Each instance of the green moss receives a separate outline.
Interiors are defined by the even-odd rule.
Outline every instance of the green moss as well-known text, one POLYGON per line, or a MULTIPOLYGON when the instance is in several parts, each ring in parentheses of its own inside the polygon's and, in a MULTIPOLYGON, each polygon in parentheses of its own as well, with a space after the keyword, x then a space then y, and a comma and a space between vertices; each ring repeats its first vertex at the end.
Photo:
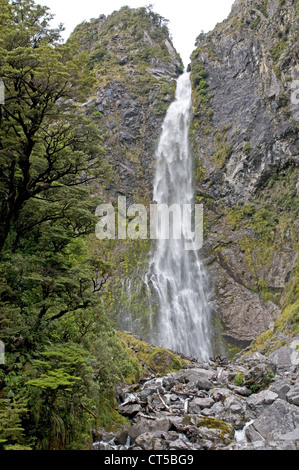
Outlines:
POLYGON ((206 171, 204 167, 203 166, 201 158, 198 162, 198 164, 196 172, 196 181, 200 181, 204 180, 204 179, 206 175, 206 171))
POLYGON ((29 451, 33 449, 30 447, 24 446, 17 444, 15 445, 11 445, 5 446, 5 451, 29 451))
POLYGON ((254 383, 251 381, 253 383, 248 383, 246 384, 249 389, 251 395, 259 392, 270 385, 273 380, 273 379, 275 376, 274 372, 270 370, 261 378, 259 383, 254 383))
POLYGON ((128 385, 132 385, 138 383, 144 374, 142 367, 137 359, 132 352, 127 342, 123 340, 122 333, 117 333, 126 352, 126 356, 123 361, 121 366, 122 376, 124 380, 128 385))
POLYGON ((227 423, 221 420, 219 420, 215 418, 209 417, 204 417, 197 425, 198 428, 202 428, 202 427, 210 429, 214 429, 218 430, 220 434, 219 437, 226 440, 230 441, 232 440, 234 435, 234 431, 232 427, 227 423))
POLYGON ((188 362, 167 349, 150 345, 144 341, 140 340, 129 334, 121 332, 119 335, 122 340, 131 351, 131 353, 136 360, 142 365, 142 369, 145 375, 149 372, 153 373, 159 376, 164 376, 171 372, 177 372, 183 368, 188 362))
POLYGON ((261 17, 259 16, 257 16, 251 23, 250 25, 253 30, 256 30, 257 29, 261 22, 261 17))
MULTIPOLYGON (((196 198, 196 202, 199 204, 204 204, 208 207, 213 207, 215 202, 209 195, 198 192, 197 193, 196 198)), ((204 216, 205 218, 207 214, 204 214, 204 216)))
POLYGON ((241 348, 234 346, 230 344, 229 343, 227 347, 228 349, 228 358, 232 361, 234 361, 236 357, 236 355, 240 353, 242 350, 241 348))
MULTIPOLYGON (((277 321, 275 325, 276 328, 278 332, 278 330, 287 331, 291 332, 292 336, 298 335, 299 331, 299 300, 296 301, 296 302, 287 306, 284 310, 282 314, 277 321)), ((298 290, 298 285, 296 282, 296 286, 298 290)))
POLYGON ((231 226, 233 227, 240 228, 240 225, 244 226, 244 224, 247 225, 246 221, 249 221, 251 217, 252 217, 256 210, 255 204, 249 203, 251 204, 246 204, 243 206, 238 206, 234 207, 230 210, 226 216, 226 223, 231 226))
POLYGON ((169 102, 158 102, 155 106, 155 115, 158 116, 164 116, 166 113, 169 106, 169 102))
POLYGON ((207 116, 207 111, 210 106, 210 102, 212 95, 208 93, 209 85, 207 81, 208 74, 203 65, 199 60, 194 60, 191 65, 191 77, 192 87, 193 109, 195 117, 203 114, 207 116))
POLYGON ((239 375, 235 376, 234 381, 235 385, 238 386, 243 386, 244 384, 244 374, 237 374, 239 375))
POLYGON ((114 397, 107 393, 106 397, 102 397, 99 404, 99 410, 97 418, 97 424, 99 427, 104 429, 108 432, 118 432, 119 430, 129 428, 130 424, 128 420, 122 416, 116 411, 117 403, 114 397))
POLYGON ((272 48, 271 53, 272 58, 274 63, 276 64, 279 60, 279 59, 285 50, 287 45, 287 41, 286 39, 282 39, 282 40, 276 42, 272 48))
POLYGON ((247 153, 248 152, 252 149, 252 147, 249 142, 245 142, 243 150, 247 153))
POLYGON ((277 78, 281 81, 282 79, 282 72, 277 66, 273 66, 273 70, 277 78))
POLYGON ((276 321, 273 328, 270 330, 268 330, 257 338, 250 346, 249 352, 262 351, 266 354, 268 354, 272 351, 282 346, 282 342, 279 338, 279 333, 283 333, 289 337, 296 336, 299 332, 299 299, 296 302, 286 307, 276 321))
POLYGON ((225 165, 229 156, 230 155, 232 150, 232 146, 231 144, 227 144, 227 132, 225 127, 220 133, 216 133, 214 141, 216 150, 212 157, 213 162, 214 162, 217 167, 217 168, 222 169, 225 165))
POLYGON ((224 145, 219 148, 213 156, 213 159, 217 167, 221 169, 222 168, 224 167, 229 156, 231 152, 232 148, 232 146, 228 145, 224 145))
MULTIPOLYGON (((253 237, 245 236, 238 241, 241 250, 244 254, 245 261, 248 272, 252 273, 255 279, 256 284, 258 291, 265 294, 269 294, 266 283, 260 275, 259 277, 259 272, 264 268, 268 268, 271 266, 273 259, 273 255, 276 250, 276 245, 273 243, 269 243, 269 241, 265 239, 261 239, 253 237)), ((269 298, 267 295, 267 301, 269 298)))
POLYGON ((268 6, 268 0, 264 1, 261 5, 257 5, 257 9, 259 9, 263 15, 267 18, 268 16, 268 10, 267 12, 268 6))
POLYGON ((265 302, 270 301, 268 300, 275 301, 275 293, 270 290, 265 279, 261 276, 260 276, 257 282, 258 288, 259 286, 258 293, 260 293, 261 294, 264 301, 265 302))
POLYGON ((278 97, 277 98, 277 103, 280 108, 284 108, 288 106, 289 100, 288 96, 284 93, 280 93, 278 97))
POLYGON ((92 69, 98 64, 102 62, 105 58, 107 60, 108 57, 106 49, 101 45, 96 45, 95 48, 91 54, 88 63, 88 67, 92 69))

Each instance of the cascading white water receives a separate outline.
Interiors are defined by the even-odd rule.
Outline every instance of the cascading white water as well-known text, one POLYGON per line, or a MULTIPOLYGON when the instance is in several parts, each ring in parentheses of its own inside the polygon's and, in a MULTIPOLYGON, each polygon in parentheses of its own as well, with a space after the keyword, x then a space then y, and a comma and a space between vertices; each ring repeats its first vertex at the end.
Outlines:
MULTIPOLYGON (((202 263, 199 257, 198 251, 189 251, 185 249, 185 229, 183 225, 181 241, 172 237, 168 240, 158 239, 151 260, 146 282, 158 299, 158 306, 157 319, 151 339, 154 344, 163 346, 175 351, 207 361, 211 352, 210 339, 210 314, 207 293, 207 277, 202 263)), ((189 141, 189 129, 192 118, 192 96, 190 74, 186 72, 180 76, 177 82, 176 98, 169 108, 163 124, 162 132, 156 154, 156 175, 154 183, 154 201, 159 204, 177 204, 181 206, 185 204, 193 204, 194 198, 192 171, 193 167, 192 156, 189 141)))

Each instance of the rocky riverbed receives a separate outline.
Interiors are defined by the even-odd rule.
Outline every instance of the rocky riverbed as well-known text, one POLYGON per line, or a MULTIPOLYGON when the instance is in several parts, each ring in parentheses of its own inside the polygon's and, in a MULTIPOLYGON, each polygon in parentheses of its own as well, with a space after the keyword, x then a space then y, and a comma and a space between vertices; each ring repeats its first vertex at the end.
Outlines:
POLYGON ((101 429, 95 432, 94 450, 244 450, 299 450, 299 335, 287 345, 265 357, 258 352, 240 355, 235 362, 229 362, 222 358, 216 358, 204 364, 191 359, 190 364, 177 373, 171 373, 163 377, 154 376, 137 385, 128 387, 119 391, 118 413, 128 418, 131 424, 129 428, 119 433, 108 433, 101 429))

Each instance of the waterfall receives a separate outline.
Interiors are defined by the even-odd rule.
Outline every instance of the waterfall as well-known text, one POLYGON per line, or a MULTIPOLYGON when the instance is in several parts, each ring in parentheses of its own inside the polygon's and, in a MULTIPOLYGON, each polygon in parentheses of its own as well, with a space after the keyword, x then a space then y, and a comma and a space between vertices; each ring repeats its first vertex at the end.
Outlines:
MULTIPOLYGON (((168 240, 158 239, 150 259, 149 269, 145 280, 158 304, 155 321, 151 335, 152 344, 163 346, 177 352, 196 357, 203 361, 207 361, 211 352, 210 339, 210 316, 208 299, 207 276, 198 251, 185 250, 186 234, 184 225, 181 230, 183 234, 180 240, 172 237, 168 240)), ((192 95, 190 73, 186 72, 178 78, 175 101, 170 105, 164 121, 161 135, 156 154, 156 171, 153 196, 154 201, 158 204, 177 204, 181 205, 194 203, 193 177, 193 162, 189 140, 189 129, 192 118, 192 95)))

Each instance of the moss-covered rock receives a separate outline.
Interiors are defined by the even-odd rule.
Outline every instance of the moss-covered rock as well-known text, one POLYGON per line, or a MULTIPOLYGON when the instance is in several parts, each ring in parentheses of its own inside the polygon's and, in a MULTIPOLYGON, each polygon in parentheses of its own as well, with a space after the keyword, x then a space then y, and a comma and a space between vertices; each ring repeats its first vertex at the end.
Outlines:
POLYGON ((140 370, 144 375, 148 375, 148 373, 152 373, 158 376, 164 376, 171 372, 178 372, 189 363, 189 361, 178 356, 172 352, 162 347, 153 346, 137 338, 130 334, 122 332, 118 332, 119 336, 131 353, 132 357, 137 360, 140 366, 140 370))
MULTIPOLYGON (((233 441, 234 437, 234 428, 230 425, 224 421, 217 419, 213 417, 206 417, 200 420, 197 424, 197 428, 201 429, 207 434, 209 433, 204 430, 211 430, 216 432, 214 439, 218 438, 219 440, 223 442, 223 445, 229 445, 233 441)), ((218 447, 219 449, 219 442, 218 447)))
POLYGON ((293 337, 299 334, 299 299, 297 301, 286 306, 271 329, 268 330, 252 342, 248 351, 250 352, 259 351, 263 351, 264 355, 268 355, 273 351, 278 349, 284 345, 289 343, 293 337))

